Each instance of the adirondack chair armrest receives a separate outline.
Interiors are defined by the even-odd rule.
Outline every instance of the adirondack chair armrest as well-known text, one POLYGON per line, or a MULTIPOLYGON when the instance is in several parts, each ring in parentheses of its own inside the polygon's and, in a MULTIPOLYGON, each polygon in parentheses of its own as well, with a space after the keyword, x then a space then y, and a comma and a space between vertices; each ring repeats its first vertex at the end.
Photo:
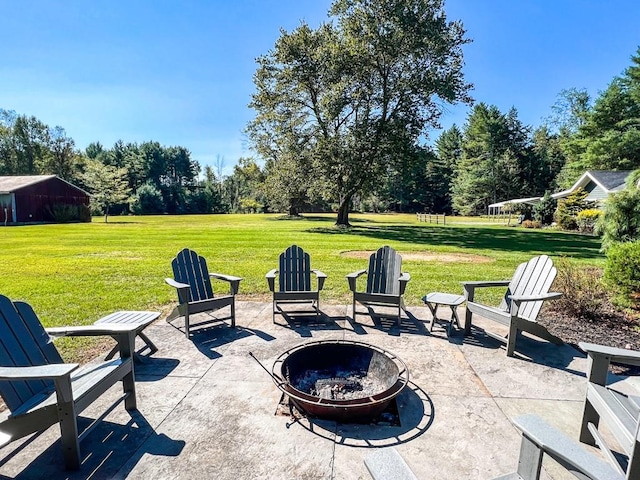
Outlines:
POLYGON ((270 291, 273 292, 275 291, 275 281, 276 275, 278 271, 277 269, 272 269, 264 276, 267 280, 269 287, 270 291))
POLYGON ((411 278, 409 273, 407 272, 402 272, 400 278, 399 277, 400 287, 400 295, 404 295, 407 283, 409 282, 411 278))
POLYGON ((99 325, 75 326, 53 327, 45 329, 48 334, 55 337, 70 336, 111 336, 131 333, 135 334, 136 328, 139 326, 128 324, 97 324, 99 325))
POLYGON ((324 283, 327 277, 327 275, 323 272, 319 270, 312 269, 311 271, 316 275, 318 283, 318 291, 322 290, 324 285, 324 283))
POLYGON ((170 278, 165 278, 165 282, 170 286, 175 288, 179 290, 183 289, 187 289, 191 287, 190 286, 189 284, 182 283, 170 278))
POLYGON ((230 283, 230 294, 235 295, 238 293, 240 281, 244 278, 235 276, 227 275, 219 273, 211 273, 210 271, 209 276, 212 278, 230 283))
POLYGON ((367 271, 366 269, 362 269, 351 273, 346 275, 346 277, 348 281, 350 290, 353 292, 357 291, 356 290, 356 281, 358 277, 366 273, 367 271))
POLYGON ((521 449, 520 465, 525 471, 530 472, 535 470, 536 459, 540 458, 533 454, 531 447, 548 455, 574 472, 578 472, 590 479, 598 479, 605 478, 615 480, 624 480, 624 476, 617 472, 606 462, 583 449, 579 444, 546 422, 536 415, 529 414, 517 417, 513 420, 516 427, 522 431, 523 439, 523 445, 521 449))
POLYGON ((549 293, 538 295, 507 295, 513 302, 519 303, 532 301, 536 301, 553 300, 559 298, 563 295, 561 292, 547 292, 549 293))
POLYGON ((621 363, 629 365, 640 365, 640 351, 636 351, 627 349, 606 346, 582 342, 577 345, 584 351, 595 361, 599 358, 607 358, 611 361, 618 363, 621 363))
POLYGON ((70 375, 75 370, 79 367, 79 364, 46 364, 48 365, 35 366, 13 367, 0 367, 0 380, 22 380, 45 379, 55 379, 70 375))
POLYGON ((504 287, 508 286, 511 280, 497 280, 493 281, 462 281, 465 299, 469 301, 474 301, 475 291, 476 288, 493 287, 504 287))

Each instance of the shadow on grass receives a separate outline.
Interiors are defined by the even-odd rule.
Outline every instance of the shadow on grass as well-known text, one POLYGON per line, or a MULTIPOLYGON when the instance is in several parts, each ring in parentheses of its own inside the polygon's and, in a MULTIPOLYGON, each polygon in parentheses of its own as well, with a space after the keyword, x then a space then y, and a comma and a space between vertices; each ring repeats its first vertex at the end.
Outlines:
POLYGON ((438 246, 447 246, 470 249, 512 252, 524 252, 532 254, 547 253, 551 252, 554 256, 570 256, 575 258, 590 259, 601 257, 599 238, 568 233, 537 231, 523 231, 519 229, 502 229, 482 227, 459 227, 451 228, 403 225, 392 226, 360 226, 342 230, 337 228, 323 227, 309 229, 308 233, 314 233, 340 235, 345 234, 377 239, 386 243, 399 242, 438 246))

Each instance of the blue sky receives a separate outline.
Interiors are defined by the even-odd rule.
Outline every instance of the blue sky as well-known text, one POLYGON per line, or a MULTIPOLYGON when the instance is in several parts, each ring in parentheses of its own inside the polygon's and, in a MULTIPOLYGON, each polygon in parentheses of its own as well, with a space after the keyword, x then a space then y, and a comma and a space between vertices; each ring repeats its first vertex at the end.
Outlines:
MULTIPOLYGON (((0 34, 0 108, 38 117, 50 126, 61 125, 82 149, 95 140, 110 148, 118 138, 126 142, 157 141, 164 145, 182 145, 203 165, 213 164, 218 156, 224 159, 227 175, 240 156, 252 156, 241 132, 254 114, 247 106, 253 91, 252 77, 256 69, 255 58, 270 51, 282 29, 293 30, 303 20, 315 28, 327 18, 330 0, 129 0, 25 0, 20 2, 0 0, 3 24, 0 34)), ((523 123, 536 126, 549 114, 560 90, 568 88, 586 88, 593 97, 606 88, 614 76, 622 73, 640 44, 640 1, 633 0, 447 0, 444 5, 449 18, 462 20, 472 43, 464 48, 466 80, 474 84, 473 98, 506 110, 515 106, 523 123)), ((441 122, 445 129, 455 123, 462 126, 469 111, 467 106, 449 107, 441 122)), ((434 131, 429 134, 433 140, 440 132, 434 131)))

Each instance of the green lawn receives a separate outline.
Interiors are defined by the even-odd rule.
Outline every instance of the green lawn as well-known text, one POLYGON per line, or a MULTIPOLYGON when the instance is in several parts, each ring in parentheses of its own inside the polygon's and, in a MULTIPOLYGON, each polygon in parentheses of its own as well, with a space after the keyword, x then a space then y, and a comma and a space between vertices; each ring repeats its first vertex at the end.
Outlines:
MULTIPOLYGON (((509 278, 517 264, 537 254, 545 253, 555 257, 566 256, 586 264, 602 266, 604 261, 598 238, 552 231, 526 230, 497 224, 458 222, 449 218, 446 226, 417 222, 415 215, 354 215, 350 216, 354 228, 345 230, 334 229, 334 215, 307 215, 301 220, 286 220, 277 215, 229 215, 112 217, 107 225, 98 217, 90 224, 42 225, 7 227, 0 230, 0 248, 3 253, 0 265, 0 294, 29 302, 47 326, 91 323, 101 316, 116 310, 166 309, 175 299, 175 293, 162 279, 171 275, 170 261, 180 249, 188 246, 207 258, 210 270, 245 277, 240 288, 241 298, 267 297, 268 290, 264 275, 270 268, 276 268, 278 255, 288 246, 295 243, 310 253, 313 266, 329 275, 321 298, 332 303, 348 303, 349 295, 345 274, 366 267, 366 259, 348 255, 349 251, 371 251, 388 244, 406 256, 402 267, 413 277, 407 288, 406 301, 409 306, 420 304, 421 295, 431 291, 461 292, 460 280, 509 278), (485 256, 484 263, 463 261, 456 254, 485 256), (441 260, 421 259, 419 254, 440 254, 441 260)), ((68 358, 74 358, 73 347, 64 346, 68 358)))

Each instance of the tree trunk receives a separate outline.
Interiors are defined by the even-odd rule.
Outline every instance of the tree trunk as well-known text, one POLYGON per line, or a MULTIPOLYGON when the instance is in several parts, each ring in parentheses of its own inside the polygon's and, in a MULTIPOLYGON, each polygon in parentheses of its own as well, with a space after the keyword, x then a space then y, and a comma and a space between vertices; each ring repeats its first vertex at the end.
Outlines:
POLYGON ((289 207, 288 215, 292 217, 296 217, 299 216, 299 212, 298 207, 292 204, 289 207))
POLYGON ((349 195, 343 198, 338 209, 336 223, 335 225, 341 227, 350 227, 349 218, 349 209, 351 202, 352 195, 349 195))
POLYGON ((105 209, 105 223, 108 223, 108 217, 109 209, 108 205, 105 209))

